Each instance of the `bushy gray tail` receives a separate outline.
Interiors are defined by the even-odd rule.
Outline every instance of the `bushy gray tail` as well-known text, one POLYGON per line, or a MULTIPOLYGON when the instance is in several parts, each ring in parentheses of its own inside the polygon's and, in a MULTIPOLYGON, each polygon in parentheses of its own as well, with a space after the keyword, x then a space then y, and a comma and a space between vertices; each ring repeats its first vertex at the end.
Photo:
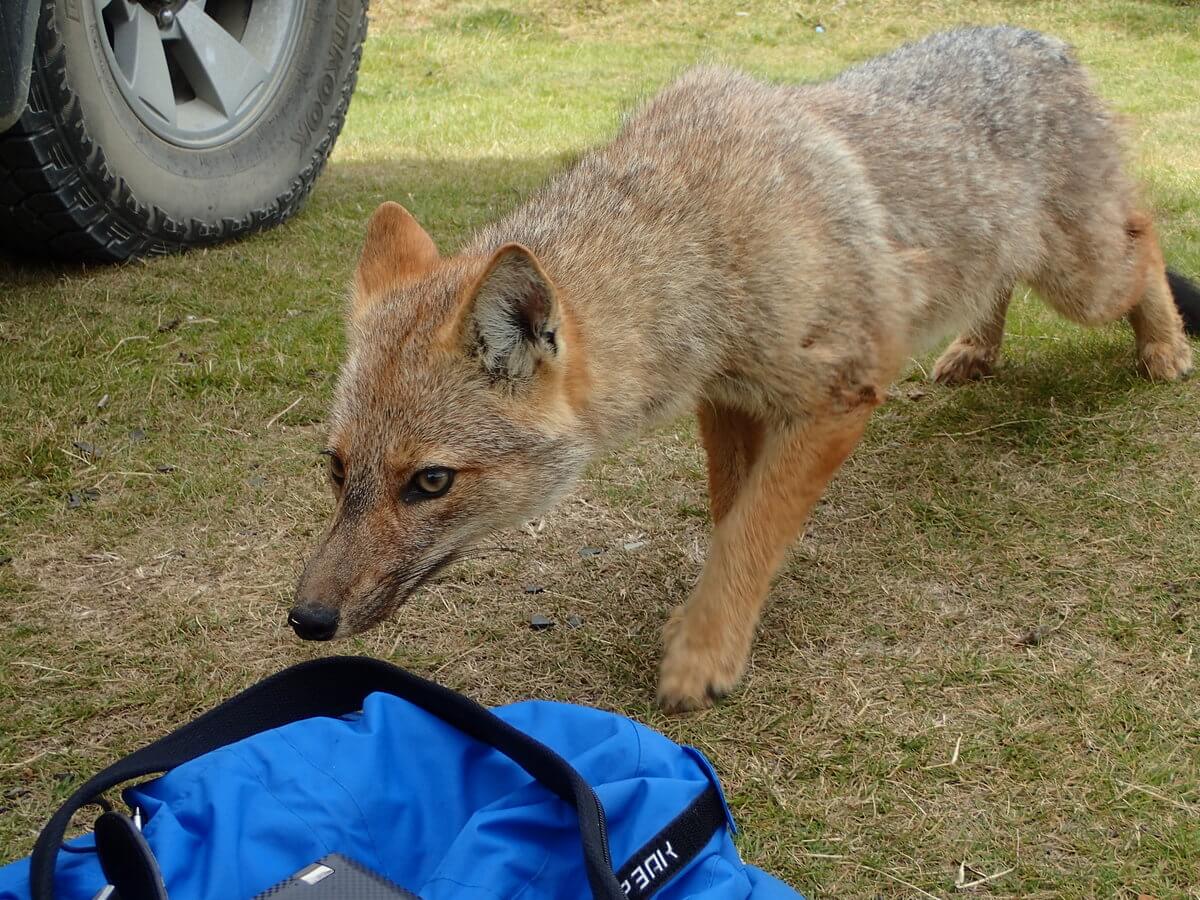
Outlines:
POLYGON ((1200 285, 1175 272, 1167 270, 1167 279, 1175 302, 1183 320, 1186 333, 1192 336, 1200 336, 1200 285))

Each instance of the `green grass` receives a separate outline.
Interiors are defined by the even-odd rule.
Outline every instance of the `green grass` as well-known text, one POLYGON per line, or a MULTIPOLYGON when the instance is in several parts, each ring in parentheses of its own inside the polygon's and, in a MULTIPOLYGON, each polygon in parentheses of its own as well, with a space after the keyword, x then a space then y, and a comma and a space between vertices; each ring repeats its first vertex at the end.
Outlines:
MULTIPOLYGON (((960 878, 984 895, 1034 897, 1200 897, 1200 487, 1200 392, 1195 383, 1150 386, 1133 376, 1131 335, 1123 325, 1088 333, 1057 320, 1030 296, 1013 303, 1004 367, 995 379, 951 392, 923 384, 916 364, 835 483, 775 586, 745 687, 717 710, 671 719, 652 707, 658 628, 698 574, 708 530, 702 460, 688 420, 597 464, 583 489, 534 531, 501 538, 515 552, 457 568, 378 631, 335 650, 378 654, 490 702, 547 696, 619 709, 706 751, 720 770, 740 825, 742 854, 814 896, 953 896, 960 878), (585 616, 585 627, 533 633, 524 625, 531 613, 585 616), (581 560, 585 544, 613 551, 581 560)), ((1055 32, 1075 42, 1105 95, 1130 118, 1132 154, 1173 265, 1200 274, 1200 7, 1182 3, 700 3, 587 0, 486 5, 427 2, 378 6, 346 131, 305 212, 285 227, 238 244, 152 263, 86 270, 9 266, 0 278, 0 558, 0 726, 0 860, 26 853, 55 800, 104 764, 278 667, 328 650, 298 645, 282 623, 295 575, 328 511, 317 458, 333 375, 342 354, 342 301, 367 215, 385 197, 405 202, 447 251, 617 124, 619 112, 696 59, 719 59, 778 80, 818 77, 949 23, 1012 21, 1055 32), (74 509, 66 498, 89 488, 100 493, 74 509)))

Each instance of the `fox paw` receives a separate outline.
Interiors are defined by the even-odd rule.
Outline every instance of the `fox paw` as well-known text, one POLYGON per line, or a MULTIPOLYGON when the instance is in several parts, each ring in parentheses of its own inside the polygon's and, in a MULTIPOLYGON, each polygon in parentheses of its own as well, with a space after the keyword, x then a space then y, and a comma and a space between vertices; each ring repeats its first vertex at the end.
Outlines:
POLYGON ((957 385, 989 376, 993 373, 996 357, 995 351, 960 340, 956 340, 944 351, 935 364, 932 376, 935 382, 946 385, 957 385))
POLYGON ((1138 348, 1139 371, 1145 376, 1155 381, 1173 381, 1181 379, 1190 373, 1193 367, 1192 350, 1186 339, 1181 338, 1173 342, 1151 342, 1138 348))
POLYGON ((696 627, 681 608, 673 615, 664 632, 665 655, 659 672, 658 703, 669 712, 683 712, 706 708, 732 691, 739 681, 745 666, 748 647, 731 638, 728 632, 696 627))

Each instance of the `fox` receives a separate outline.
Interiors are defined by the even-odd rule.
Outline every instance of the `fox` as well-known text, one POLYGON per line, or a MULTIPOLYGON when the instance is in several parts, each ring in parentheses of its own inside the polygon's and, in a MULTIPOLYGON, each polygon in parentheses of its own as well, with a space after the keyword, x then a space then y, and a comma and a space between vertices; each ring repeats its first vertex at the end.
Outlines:
POLYGON ((1000 26, 963 28, 927 37, 816 83, 770 84, 723 66, 697 65, 627 116, 612 142, 584 154, 517 207, 446 256, 405 207, 384 201, 370 218, 348 301, 347 352, 334 393, 326 451, 334 513, 300 577, 288 621, 301 639, 328 640, 362 632, 382 622, 425 583, 495 532, 540 518, 576 485, 590 462, 647 430, 694 411, 705 456, 713 533, 695 588, 665 623, 657 692, 661 705, 674 712, 704 708, 733 691, 744 672, 772 578, 835 473, 862 438, 868 420, 912 357, 952 337, 931 375, 950 386, 991 375, 998 364, 1007 308, 1016 285, 1027 284, 1061 317, 1090 327, 1127 319, 1132 327, 1138 371, 1152 380, 1175 381, 1192 371, 1191 335, 1200 330, 1200 290, 1165 266, 1154 224, 1127 169, 1121 128, 1067 43, 1031 30, 1000 26))

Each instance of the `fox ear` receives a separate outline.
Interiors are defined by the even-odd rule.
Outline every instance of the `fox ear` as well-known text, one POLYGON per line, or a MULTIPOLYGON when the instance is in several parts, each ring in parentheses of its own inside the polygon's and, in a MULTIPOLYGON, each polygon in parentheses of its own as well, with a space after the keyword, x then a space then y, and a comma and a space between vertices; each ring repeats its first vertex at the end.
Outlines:
POLYGON ((479 357, 485 369, 493 375, 514 379, 525 379, 533 375, 541 364, 553 360, 560 352, 560 310, 554 286, 530 250, 519 244, 511 243, 500 247, 492 256, 483 274, 470 291, 461 315, 459 331, 466 350, 479 357))
POLYGON ((392 201, 386 201, 379 206, 368 221, 366 237, 355 275, 353 305, 350 318, 357 319, 392 289, 408 281, 415 280, 432 268, 439 258, 438 249, 431 238, 404 207, 392 201))

